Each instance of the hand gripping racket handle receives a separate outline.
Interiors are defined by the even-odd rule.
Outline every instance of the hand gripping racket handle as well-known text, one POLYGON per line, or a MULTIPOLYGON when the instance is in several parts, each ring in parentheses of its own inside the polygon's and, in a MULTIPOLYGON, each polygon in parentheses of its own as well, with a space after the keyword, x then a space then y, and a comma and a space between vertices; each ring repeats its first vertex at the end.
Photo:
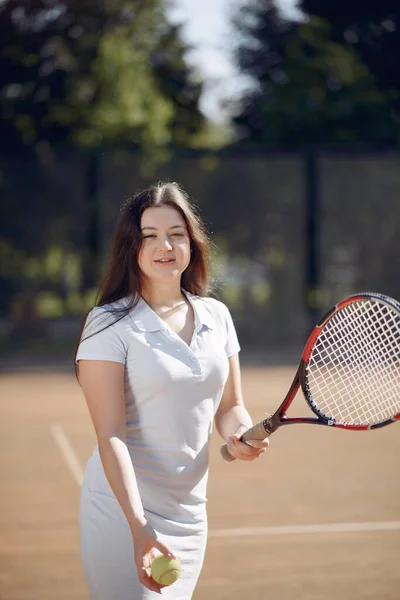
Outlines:
MULTIPOLYGON (((241 441, 245 442, 249 440, 263 440, 270 435, 273 431, 268 431, 265 427, 266 421, 262 421, 249 429, 241 436, 241 441)), ((221 446, 220 452, 223 458, 228 462, 232 462, 236 460, 231 454, 228 449, 227 443, 221 446)))

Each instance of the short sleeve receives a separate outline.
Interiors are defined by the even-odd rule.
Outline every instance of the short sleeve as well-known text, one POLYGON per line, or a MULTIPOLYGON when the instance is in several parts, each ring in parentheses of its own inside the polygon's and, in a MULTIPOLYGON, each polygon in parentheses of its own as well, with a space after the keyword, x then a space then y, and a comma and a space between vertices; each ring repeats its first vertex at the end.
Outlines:
POLYGON ((126 360, 127 350, 118 325, 117 317, 103 308, 97 306, 88 315, 82 334, 76 358, 76 362, 82 359, 91 360, 106 360, 125 364, 126 360))
POLYGON ((228 357, 228 358, 232 356, 240 351, 240 346, 237 335, 234 323, 232 317, 228 308, 224 304, 224 313, 225 323, 227 334, 226 342, 225 347, 225 351, 228 357))

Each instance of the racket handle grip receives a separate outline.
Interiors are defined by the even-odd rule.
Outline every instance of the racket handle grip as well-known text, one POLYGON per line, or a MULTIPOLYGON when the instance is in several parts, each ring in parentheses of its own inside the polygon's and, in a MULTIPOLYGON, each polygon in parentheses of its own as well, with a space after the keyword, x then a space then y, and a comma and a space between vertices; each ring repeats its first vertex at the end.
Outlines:
MULTIPOLYGON (((241 441, 245 442, 249 440, 263 440, 271 434, 266 430, 264 426, 264 422, 260 422, 249 429, 241 436, 241 441)), ((236 460, 231 454, 228 449, 228 445, 226 444, 221 446, 220 452, 224 460, 228 462, 232 462, 236 460)))

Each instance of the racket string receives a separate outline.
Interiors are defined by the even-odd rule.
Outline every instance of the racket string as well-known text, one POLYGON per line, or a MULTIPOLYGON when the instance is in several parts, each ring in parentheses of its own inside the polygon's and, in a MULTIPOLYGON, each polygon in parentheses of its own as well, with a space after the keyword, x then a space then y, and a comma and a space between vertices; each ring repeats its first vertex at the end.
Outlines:
MULTIPOLYGON (((354 361, 357 368, 364 381, 368 381, 370 386, 370 392, 377 394, 381 391, 381 400, 385 400, 384 395, 385 379, 379 378, 374 370, 368 367, 373 359, 374 355, 370 350, 378 339, 378 344, 375 350, 385 350, 385 345, 380 342, 382 332, 379 333, 380 337, 374 336, 374 332, 364 329, 364 342, 361 353, 356 357, 354 361)), ((353 407, 357 417, 362 418, 362 410, 366 413, 367 421, 376 421, 379 417, 376 404, 369 404, 365 402, 365 385, 357 385, 358 382, 352 377, 353 391, 356 383, 357 390, 361 396, 360 398, 353 398, 353 407)), ((354 323, 363 330, 364 323, 362 319, 360 322, 360 314, 354 323)), ((349 410, 342 416, 348 420, 352 413, 349 410)), ((349 345, 346 341, 344 345, 347 354, 349 351, 349 345)), ((349 319, 348 313, 344 318, 349 319)))
POLYGON ((336 313, 323 328, 312 351, 306 371, 306 386, 318 411, 328 418, 332 418, 339 422, 361 424, 373 424, 392 417, 400 411, 400 315, 397 311, 381 301, 366 298, 348 305, 336 313))
MULTIPOLYGON (((393 319, 390 311, 384 311, 382 306, 378 304, 378 309, 381 328, 380 330, 375 329, 369 330, 366 336, 367 343, 364 349, 366 354, 370 361, 374 362, 376 350, 380 351, 385 356, 386 362, 385 366, 388 371, 394 364, 393 357, 387 354, 387 350, 393 346, 391 333, 393 330, 393 326, 396 326, 398 332, 399 327, 393 319)), ((377 420, 380 415, 378 408, 387 409, 384 414, 388 419, 392 414, 392 406, 393 390, 388 387, 389 378, 383 375, 384 371, 376 369, 368 372, 367 363, 365 363, 360 366, 365 377, 369 382, 371 386, 371 390, 376 397, 380 394, 381 403, 379 408, 378 403, 372 402, 365 406, 371 419, 377 420)), ((399 376, 399 369, 395 374, 395 380, 400 381, 399 376)))
MULTIPOLYGON (((314 375, 320 393, 325 400, 330 397, 331 403, 327 403, 327 409, 330 415, 341 413, 342 419, 347 421, 352 416, 346 405, 342 406, 342 411, 338 402, 340 401, 342 405, 347 392, 347 387, 343 379, 338 377, 338 369, 336 368, 328 373, 328 378, 323 372, 319 382, 318 377, 314 375), (321 389, 321 383, 325 386, 321 389)), ((337 340, 332 340, 324 332, 317 347, 320 353, 319 362, 323 361, 324 367, 328 361, 332 363, 332 355, 337 356, 341 350, 337 340), (320 347, 320 344, 324 350, 323 356, 320 347)), ((359 394, 363 396, 364 392, 356 378, 352 377, 350 373, 350 379, 352 379, 353 389, 353 408, 356 408, 356 404, 359 394)), ((346 341, 345 334, 342 337, 342 343, 344 351, 348 353, 350 349, 346 341)), ((348 334, 348 329, 346 326, 346 316, 342 315, 343 319, 342 332, 348 334)), ((359 361, 355 360, 357 367, 359 361)))
MULTIPOLYGON (((386 380, 379 377, 374 370, 368 370, 369 361, 374 360, 374 355, 373 350, 375 342, 378 341, 376 350, 384 350, 385 346, 380 340, 378 336, 378 332, 367 330, 367 332, 364 331, 364 343, 361 355, 356 357, 355 363, 364 379, 364 381, 368 380, 372 392, 379 393, 382 389, 382 382, 384 385, 386 380)), ((353 376, 353 386, 357 386, 358 391, 362 394, 362 398, 357 398, 359 406, 354 401, 354 407, 357 417, 362 418, 362 411, 365 411, 369 421, 376 421, 379 416, 377 409, 377 405, 372 403, 366 404, 364 400, 365 386, 361 387, 353 376)), ((356 323, 362 330, 363 324, 360 320, 360 315, 357 315, 356 323)), ((347 342, 345 345, 346 351, 349 351, 349 346, 347 342)), ((351 416, 349 410, 346 418, 351 416)), ((345 316, 348 320, 348 315, 345 316)), ((386 416, 390 416, 388 413, 386 416)))
MULTIPOLYGON (((361 361, 359 356, 357 360, 354 361, 357 367, 361 374, 365 374, 365 369, 363 365, 370 356, 368 351, 366 351, 371 342, 370 336, 367 336, 369 344, 364 348, 364 354, 361 361)), ((354 380, 354 377, 350 377, 350 382, 353 386, 353 401, 354 403, 353 407, 357 408, 357 404, 356 399, 354 396, 356 391, 355 386, 356 383, 357 390, 361 397, 358 401, 362 402, 365 393, 364 386, 357 385, 357 381, 354 380)), ((345 343, 344 346, 346 354, 348 354, 349 348, 348 344, 345 343)), ((376 383, 378 389, 382 387, 380 384, 381 382, 377 381, 376 383)), ((374 415, 370 411, 368 415, 371 419, 374 415)), ((343 389, 339 388, 339 392, 342 396, 343 393, 343 389)), ((348 418, 349 415, 343 413, 343 417, 348 418)), ((374 373, 370 371, 369 375, 371 376, 374 373)), ((370 377, 370 383, 372 386, 372 380, 370 377)), ((355 413, 358 413, 357 409, 355 413)), ((368 405, 366 407, 368 410, 368 405)))

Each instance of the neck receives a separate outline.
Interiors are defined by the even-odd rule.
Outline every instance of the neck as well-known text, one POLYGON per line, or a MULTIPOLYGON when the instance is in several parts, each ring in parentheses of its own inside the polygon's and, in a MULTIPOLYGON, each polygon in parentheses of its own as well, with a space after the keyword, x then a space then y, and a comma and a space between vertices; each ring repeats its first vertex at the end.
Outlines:
POLYGON ((150 285, 145 283, 141 295, 147 304, 154 310, 162 308, 172 308, 186 299, 182 292, 180 286, 162 285, 156 285, 158 286, 150 285))

